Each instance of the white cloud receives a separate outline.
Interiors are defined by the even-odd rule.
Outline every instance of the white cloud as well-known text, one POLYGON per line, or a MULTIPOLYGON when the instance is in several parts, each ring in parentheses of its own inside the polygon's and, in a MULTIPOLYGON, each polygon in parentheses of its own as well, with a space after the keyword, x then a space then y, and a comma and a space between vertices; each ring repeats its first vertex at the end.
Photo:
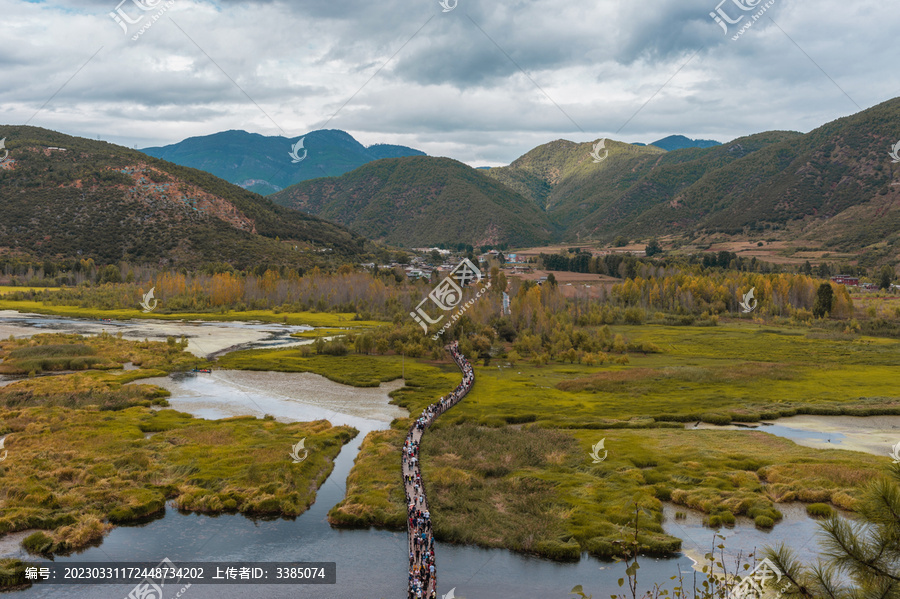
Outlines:
MULTIPOLYGON (((119 0, 0 1, 4 22, 3 51, 0 55, 0 123, 23 124, 65 83, 61 91, 30 121, 33 125, 139 147, 172 143, 187 137, 231 129, 294 136, 325 125, 346 130, 365 143, 400 143, 476 165, 506 164, 534 146, 559 138, 586 141, 602 137, 646 143, 673 133, 722 141, 770 129, 808 130, 843 116, 900 95, 900 81, 889 52, 900 24, 900 12, 881 0, 778 0, 738 41, 731 41, 709 17, 718 0, 660 0, 650 4, 627 0, 575 3, 565 0, 521 0, 510 3, 462 0, 454 11, 443 14, 437 0, 341 0, 300 3, 179 0, 134 42, 110 17, 119 0)), ((141 0, 153 8, 143 13, 128 0, 122 7, 132 16, 152 16, 166 0, 141 0)))

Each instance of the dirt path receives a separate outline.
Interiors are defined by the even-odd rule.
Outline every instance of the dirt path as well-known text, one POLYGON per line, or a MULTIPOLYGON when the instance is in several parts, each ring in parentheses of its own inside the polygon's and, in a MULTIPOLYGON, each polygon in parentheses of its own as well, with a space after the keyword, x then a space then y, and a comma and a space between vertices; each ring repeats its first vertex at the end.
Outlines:
POLYGON ((458 344, 455 342, 446 347, 463 374, 463 379, 459 386, 452 392, 426 408, 409 430, 402 453, 402 469, 408 513, 408 545, 410 566, 409 570, 408 599, 435 599, 437 584, 436 579, 434 545, 431 521, 419 461, 419 444, 425 429, 441 414, 455 405, 464 398, 474 384, 474 372, 467 360, 458 350, 458 344))

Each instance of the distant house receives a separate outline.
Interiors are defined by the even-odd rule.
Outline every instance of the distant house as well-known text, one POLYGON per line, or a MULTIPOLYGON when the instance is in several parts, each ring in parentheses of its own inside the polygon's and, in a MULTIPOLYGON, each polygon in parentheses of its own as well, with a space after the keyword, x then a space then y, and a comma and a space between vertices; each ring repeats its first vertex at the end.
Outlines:
POLYGON ((859 286, 859 278, 854 276, 848 275, 837 275, 833 277, 832 276, 831 281, 837 284, 840 284, 848 286, 859 286))

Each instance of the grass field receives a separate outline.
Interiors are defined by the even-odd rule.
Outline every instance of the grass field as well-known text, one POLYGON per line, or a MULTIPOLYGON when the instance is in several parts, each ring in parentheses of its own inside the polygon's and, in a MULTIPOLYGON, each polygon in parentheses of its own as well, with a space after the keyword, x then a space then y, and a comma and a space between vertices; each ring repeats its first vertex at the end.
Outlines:
MULTIPOLYGON (((599 367, 558 363, 540 367, 520 363, 509 369, 502 358, 495 358, 489 367, 477 366, 475 389, 431 428, 423 440, 423 471, 433 508, 436 535, 441 540, 508 548, 561 559, 575 559, 583 551, 607 557, 619 554, 636 504, 648 513, 639 538, 644 552, 662 554, 676 550, 679 541, 664 534, 660 525, 662 500, 705 511, 711 526, 730 525, 738 514, 751 516, 762 529, 776 525, 781 516, 773 504, 786 501, 826 503, 852 510, 859 486, 879 474, 890 459, 847 451, 809 449, 759 431, 685 430, 679 421, 747 421, 799 413, 900 413, 900 403, 894 375, 900 354, 898 341, 742 325, 698 328, 654 326, 612 327, 633 341, 649 341, 665 349, 661 354, 629 354, 629 364, 599 367), (588 452, 602 438, 609 453, 609 459, 595 465, 588 452)), ((330 513, 335 524, 403 527, 404 511, 397 456, 409 421, 396 421, 392 430, 369 434, 349 478, 347 498, 330 513)), ((353 357, 354 378, 363 381, 383 370, 385 358, 353 357)), ((418 386, 405 403, 415 411, 457 384, 452 371, 444 389, 435 389, 429 399, 418 386)), ((323 358, 321 364, 306 363, 305 368, 327 375, 329 362, 339 371, 342 358, 323 358)), ((411 369, 406 389, 419 383, 419 369, 411 369)))
POLYGON ((244 513, 299 515, 313 503, 316 491, 333 468, 333 458, 356 433, 351 427, 332 427, 325 421, 285 424, 246 417, 209 421, 171 410, 153 411, 141 406, 117 411, 42 407, 9 410, 0 408, 0 434, 8 434, 5 444, 9 456, 0 467, 0 532, 45 529, 26 538, 24 545, 36 553, 59 553, 79 548, 99 540, 111 524, 127 522, 162 510, 169 498, 181 509, 213 513, 237 510, 244 513), (287 456, 291 447, 304 437, 309 457, 297 465, 287 456))
POLYGON ((0 285, 0 297, 7 293, 15 292, 36 291, 56 291, 62 288, 57 287, 40 287, 18 286, 8 286, 0 285))
MULTIPOLYGON (((638 542, 646 553, 665 554, 678 550, 679 540, 665 534, 661 526, 663 500, 704 511, 711 526, 729 526, 738 514, 751 516, 762 529, 778 525, 777 502, 825 503, 852 510, 859 487, 886 467, 890 458, 847 451, 810 449, 759 431, 684 430, 682 422, 702 420, 719 424, 802 413, 900 414, 895 372, 900 360, 900 341, 738 323, 715 327, 617 326, 610 328, 635 343, 654 343, 662 353, 628 353, 628 363, 597 366, 567 363, 508 365, 502 356, 476 368, 476 385, 467 398, 435 423, 423 440, 423 469, 438 540, 507 548, 564 560, 577 558, 583 550, 602 557, 620 555, 636 505, 644 511, 638 542), (603 438, 608 458, 595 464, 588 452, 603 438)), ((101 413, 115 447, 102 455, 153 456, 154 486, 133 470, 125 489, 138 499, 116 495, 109 480, 114 470, 79 479, 79 494, 89 499, 94 491, 115 497, 108 505, 76 504, 93 517, 133 504, 135 515, 155 505, 160 496, 176 497, 180 505, 203 510, 257 510, 261 487, 273 512, 304 505, 308 496, 293 496, 281 465, 273 464, 279 483, 271 489, 249 472, 224 467, 227 480, 213 481, 210 468, 228 464, 223 447, 262 435, 284 444, 292 432, 268 422, 238 419, 232 425, 207 425, 168 411, 156 422, 145 407, 98 412, 79 405, 71 410, 78 434, 53 428, 63 412, 56 406, 0 412, 0 427, 25 415, 34 421, 19 432, 51 436, 52 443, 72 443, 77 460, 99 460, 81 438, 101 413), (141 441, 139 432, 160 429, 162 436, 141 441), (216 455, 225 462, 204 461, 203 452, 216 455)), ((369 387, 404 376, 406 385, 392 393, 393 401, 415 414, 459 383, 459 372, 448 359, 436 362, 389 355, 306 355, 298 349, 238 351, 221 357, 217 367, 318 373, 340 383, 369 387)), ((335 525, 404 527, 405 511, 398 456, 410 419, 397 419, 388 430, 368 434, 348 479, 346 498, 328 514, 335 525)), ((26 477, 2 480, 0 496, 17 501, 14 529, 37 524, 44 528, 71 526, 52 519, 63 504, 44 496, 65 497, 68 474, 45 481, 35 494, 28 490, 41 465, 53 472, 55 464, 34 462, 26 477), (28 512, 24 503, 28 497, 38 512, 28 512)), ((119 375, 93 371, 26 383, 49 386, 36 395, 51 393, 55 384, 86 384, 93 378, 119 375)), ((83 534, 74 529, 46 542, 71 543, 83 534)), ((6 448, 26 448, 23 434, 14 433, 6 448)), ((92 519, 81 527, 95 535, 99 527, 92 519)), ((89 473, 100 465, 92 463, 79 469, 89 473)), ((328 463, 312 477, 319 481, 328 463)), ((10 476, 7 462, 0 477, 10 476)))
POLYGON ((651 342, 662 348, 663 354, 628 354, 629 364, 594 367, 578 364, 560 364, 538 367, 522 362, 509 367, 501 357, 493 360, 490 367, 477 367, 478 385, 447 419, 499 426, 510 418, 554 427, 647 426, 669 421, 730 420, 752 421, 799 413, 900 413, 900 394, 895 375, 900 359, 900 341, 852 336, 808 334, 802 330, 778 329, 747 324, 712 327, 623 326, 611 328, 634 342, 651 342))
POLYGON ((0 357, 6 372, 68 369, 84 366, 87 370, 50 376, 25 378, 0 388, 0 436, 5 436, 5 459, 0 464, 0 533, 39 529, 22 542, 28 550, 39 554, 66 553, 98 541, 113 524, 128 522, 162 510, 168 499, 181 509, 213 513, 230 512, 295 516, 308 509, 333 467, 333 461, 343 445, 358 433, 348 426, 334 427, 324 421, 288 424, 249 417, 210 421, 170 410, 155 410, 153 406, 165 406, 168 392, 152 385, 125 385, 142 378, 189 368, 201 362, 175 343, 126 341, 107 334, 86 337, 62 334, 44 334, 25 340, 0 341, 0 357), (291 446, 304 438, 309 457, 296 465, 288 457, 291 446), (125 361, 141 367, 134 370, 118 370, 125 361), (72 363, 88 357, 97 361, 72 363))
MULTIPOLYGON (((273 310, 258 310, 215 312, 190 312, 168 313, 157 311, 146 313, 139 309, 123 309, 105 310, 63 305, 53 305, 38 301, 16 301, 0 299, 0 310, 15 310, 20 312, 94 319, 115 319, 119 320, 136 319, 224 321, 256 321, 297 325, 306 325, 318 327, 349 328, 382 326, 388 322, 355 320, 355 313, 307 312, 277 312, 273 310)), ((27 288, 12 288, 8 287, 4 289, 23 290, 27 288)))
POLYGON ((309 339, 315 339, 321 337, 332 337, 346 335, 353 330, 349 328, 325 327, 319 327, 310 331, 302 331, 294 333, 290 336, 295 337, 309 339))

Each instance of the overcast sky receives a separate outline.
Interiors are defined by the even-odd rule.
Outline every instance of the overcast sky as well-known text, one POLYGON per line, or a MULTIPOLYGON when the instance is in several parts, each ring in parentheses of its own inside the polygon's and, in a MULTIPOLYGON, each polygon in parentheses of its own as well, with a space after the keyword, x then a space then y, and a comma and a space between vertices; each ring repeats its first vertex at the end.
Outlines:
POLYGON ((604 137, 629 142, 650 142, 672 134, 723 141, 768 129, 806 131, 900 95, 899 38, 900 5, 894 0, 724 0, 583 0, 445 0, 447 12, 437 0, 303 0, 299 2, 167 0, 0 0, 0 123, 33 125, 130 146, 166 145, 188 137, 235 129, 294 138, 319 128, 345 129, 364 144, 400 143, 476 166, 507 164, 531 148, 559 138, 582 142, 604 137), (725 31, 709 14, 718 8, 721 21, 742 19, 725 31), (741 27, 762 11, 762 16, 735 41, 741 27))

